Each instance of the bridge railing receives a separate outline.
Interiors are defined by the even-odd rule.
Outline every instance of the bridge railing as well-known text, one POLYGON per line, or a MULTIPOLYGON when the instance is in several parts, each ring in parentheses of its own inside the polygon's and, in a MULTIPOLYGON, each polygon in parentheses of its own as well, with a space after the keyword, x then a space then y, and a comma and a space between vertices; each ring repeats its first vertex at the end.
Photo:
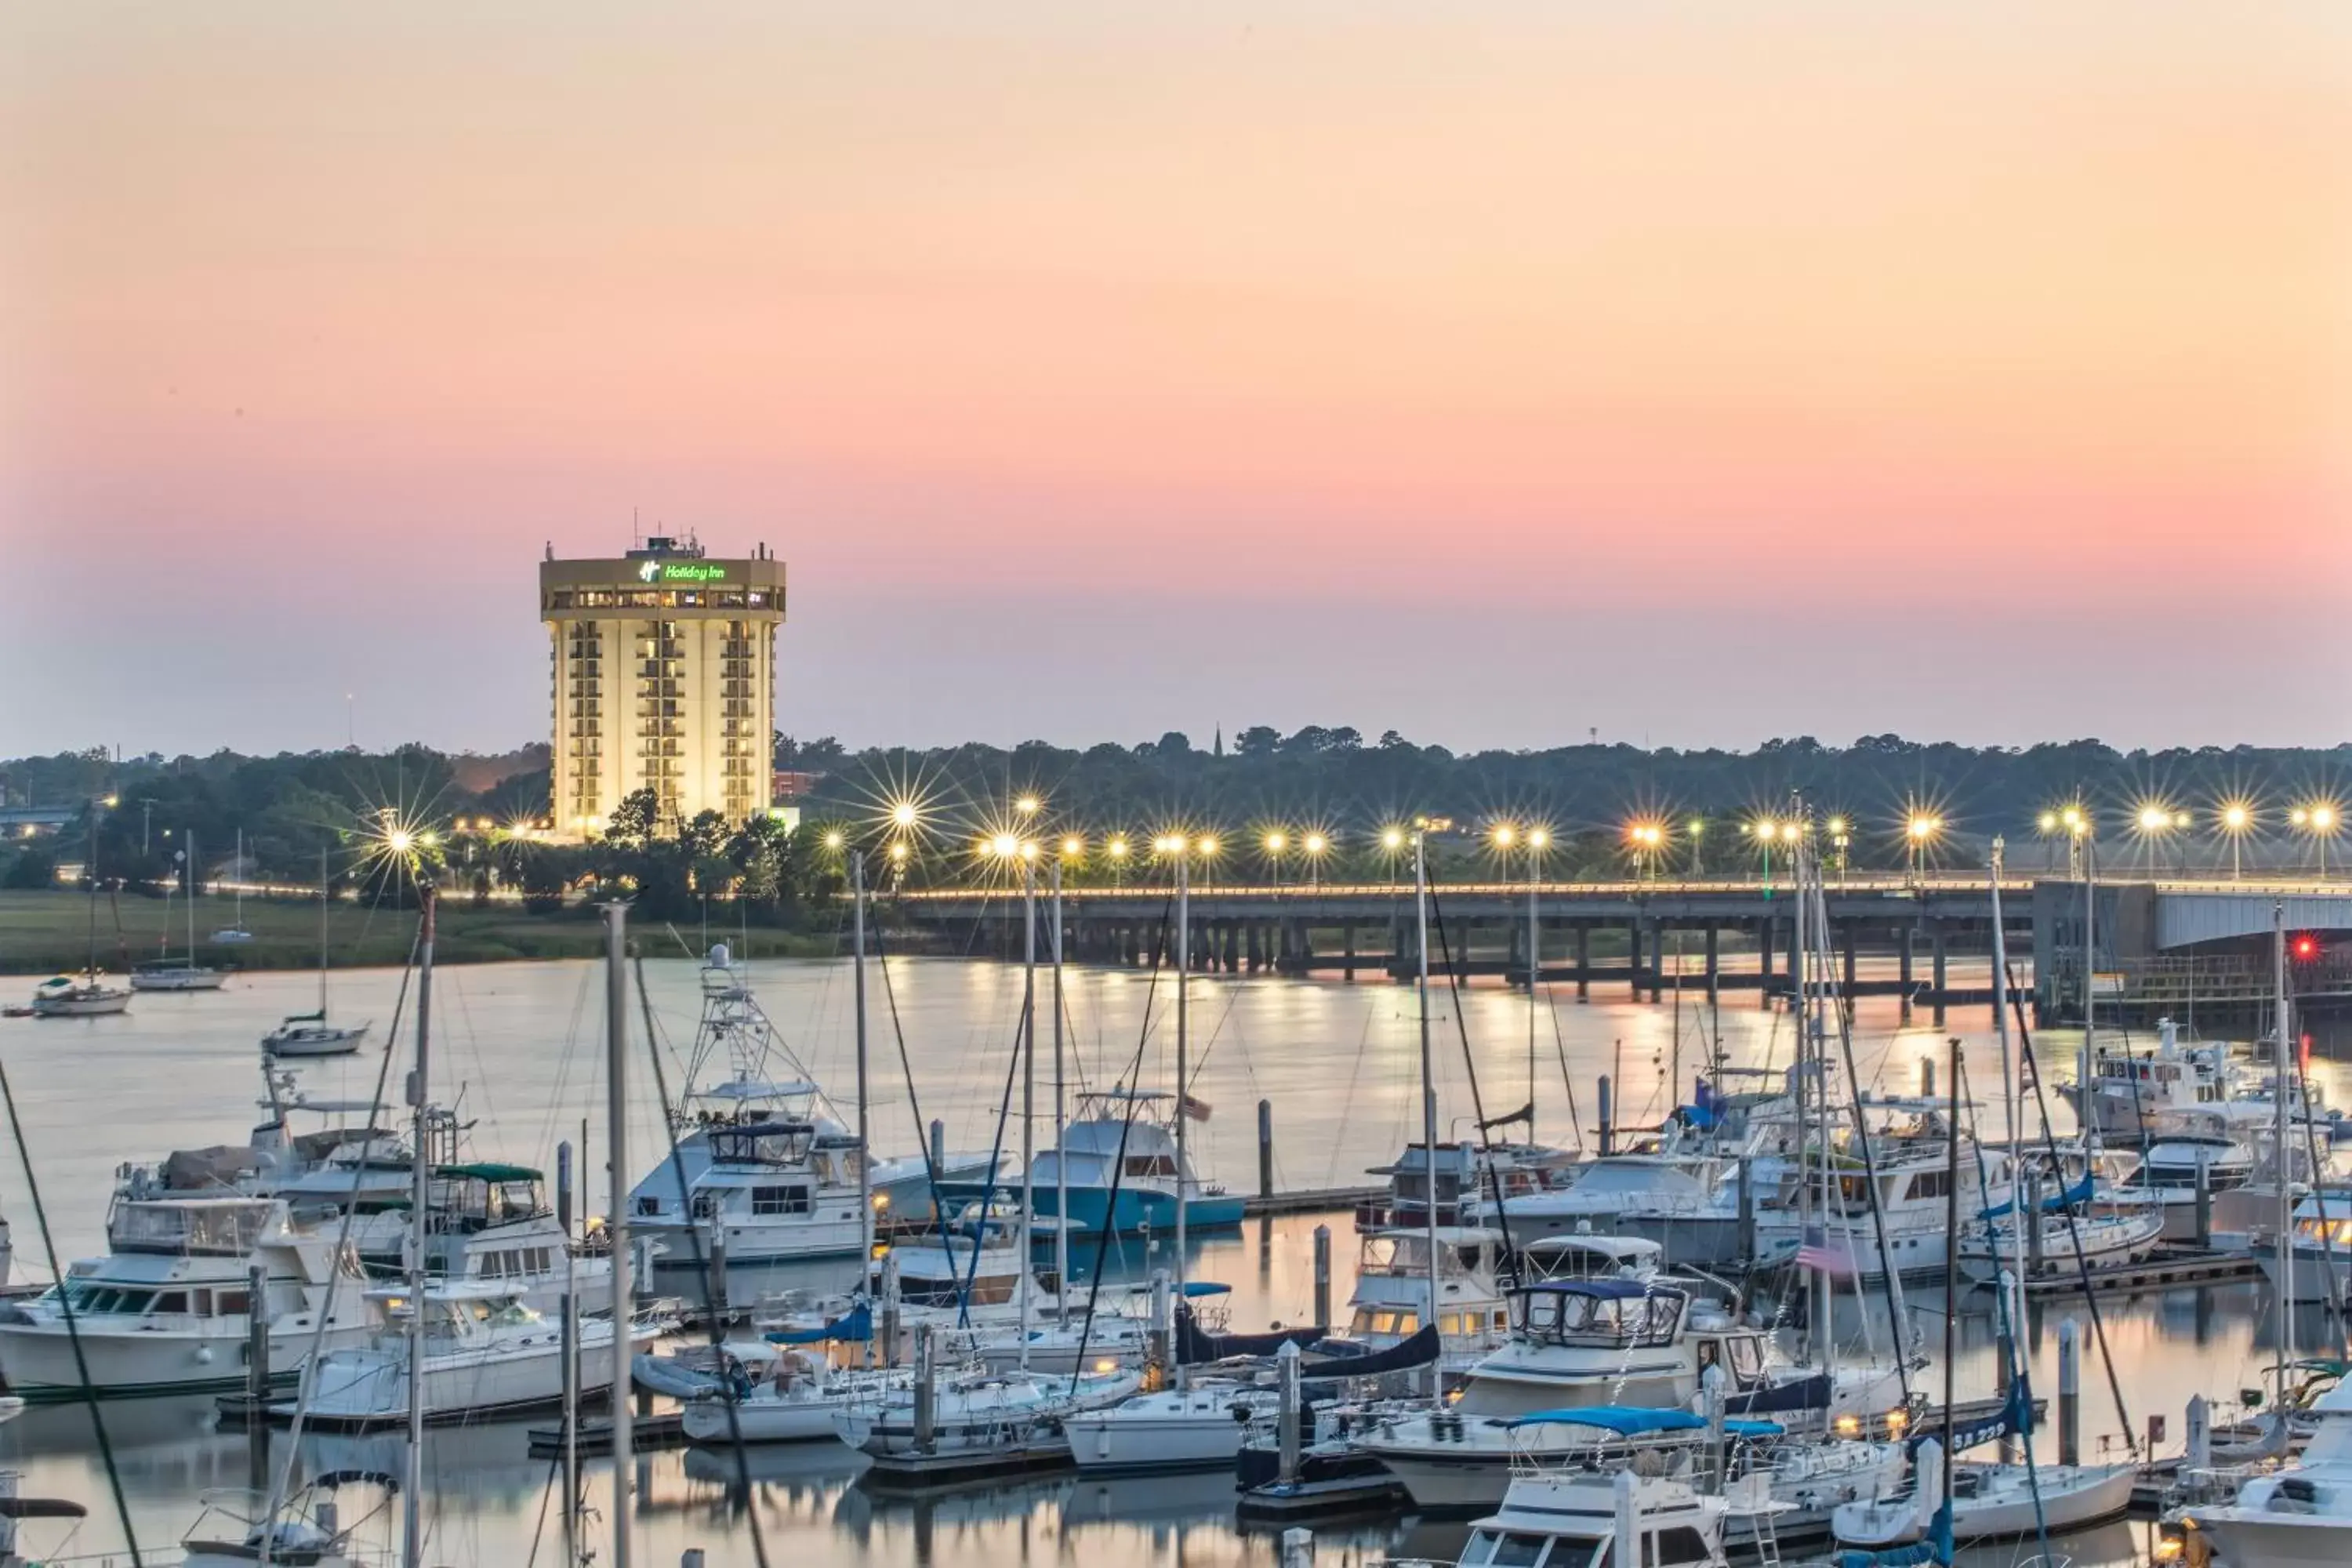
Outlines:
MULTIPOLYGON (((1791 882, 1749 878, 1544 881, 1534 884, 1538 897, 1626 897, 1752 895, 1762 890, 1789 891, 1791 882)), ((1192 899, 1410 898, 1413 886, 1409 879, 1374 882, 1193 883, 1189 890, 1192 899)), ((1832 879, 1828 889, 1831 893, 1979 893, 1988 889, 1984 877, 1927 876, 1914 878, 1897 874, 1832 879)), ((1173 898, 1173 883, 1065 885, 1063 898, 1173 898)), ((1530 883, 1523 879, 1432 883, 1434 896, 1527 897, 1530 883)), ((1016 887, 978 885, 905 889, 890 896, 905 900, 965 900, 1019 892, 1016 887)), ((2001 883, 2004 895, 2030 896, 2036 879, 2008 879, 2001 883)))

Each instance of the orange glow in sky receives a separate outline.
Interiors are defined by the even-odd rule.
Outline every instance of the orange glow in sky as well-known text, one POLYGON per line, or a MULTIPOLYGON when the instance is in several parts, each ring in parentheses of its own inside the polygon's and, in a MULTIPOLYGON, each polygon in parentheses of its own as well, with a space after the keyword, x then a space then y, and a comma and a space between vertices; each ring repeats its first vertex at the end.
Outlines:
POLYGON ((373 737, 500 746, 544 729, 532 561, 625 545, 634 508, 730 552, 767 540, 793 570, 786 729, 865 740, 1123 739, 1241 721, 1353 723, 1457 743, 1537 744, 1603 733, 1685 744, 1888 731, 1990 740, 2330 741, 2341 728, 2263 689, 2283 660, 2338 678, 2352 668, 2341 593, 2352 584, 2352 8, 2320 0, 2242 10, 2196 4, 1386 5, 115 6, 36 0, 0 16, 0 500, 13 582, 47 584, 0 632, 12 668, 111 622, 75 685, 7 704, 0 752, 119 741, 133 748, 340 744, 349 689, 373 737), (1329 674, 1302 691, 1263 676, 1303 645, 1329 674), (252 695, 190 711, 163 673, 252 695), (1066 702, 1039 710, 1038 671, 1067 670, 1066 702), (1759 668, 1763 648, 1846 679, 1759 668))

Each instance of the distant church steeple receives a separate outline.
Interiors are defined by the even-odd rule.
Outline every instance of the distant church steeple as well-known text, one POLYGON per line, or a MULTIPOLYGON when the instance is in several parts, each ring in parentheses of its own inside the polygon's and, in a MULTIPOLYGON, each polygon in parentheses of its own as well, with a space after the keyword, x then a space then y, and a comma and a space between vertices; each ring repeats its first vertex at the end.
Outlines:
POLYGON ((1222 723, 1215 726, 1213 740, 1213 756, 1222 759, 1224 755, 1224 748, 1222 733, 1222 723))

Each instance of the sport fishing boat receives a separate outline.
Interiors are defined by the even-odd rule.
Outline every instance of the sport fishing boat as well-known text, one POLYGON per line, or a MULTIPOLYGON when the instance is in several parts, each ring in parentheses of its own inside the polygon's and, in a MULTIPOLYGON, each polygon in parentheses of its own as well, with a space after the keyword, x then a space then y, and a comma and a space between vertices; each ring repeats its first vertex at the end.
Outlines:
MULTIPOLYGON (((528 1306, 518 1292, 486 1280, 433 1280, 422 1292, 422 1394, 427 1421, 530 1409, 556 1404, 564 1393, 562 1325, 528 1306)), ((378 1285, 366 1293, 382 1309, 383 1323, 368 1342, 323 1353, 309 1378, 302 1420, 327 1427, 362 1428, 407 1420, 411 1303, 405 1285, 378 1285)), ((584 1398, 611 1388, 614 1322, 608 1317, 583 1317, 579 1324, 577 1385, 584 1398)), ((631 1323, 627 1331, 634 1342, 650 1343, 663 1326, 648 1320, 631 1323)), ((298 1406, 290 1403, 270 1406, 272 1417, 291 1420, 298 1406)))
MULTIPOLYGON (((823 1108, 823 1091, 803 1069, 757 1002, 747 970, 722 942, 709 948, 699 973, 701 1013, 686 1066, 686 1087, 670 1121, 676 1151, 664 1151, 632 1189, 629 1199, 632 1228, 661 1238, 672 1264, 690 1264, 697 1252, 688 1229, 718 1226, 730 1264, 857 1255, 865 1234, 858 1209, 859 1164, 868 1157, 852 1132, 823 1108)), ((933 1218, 933 1184, 986 1174, 990 1155, 940 1152, 937 1172, 923 1155, 871 1162, 866 1173, 875 1210, 902 1221, 933 1218)))
POLYGON ((1520 1436, 1511 1423, 1537 1413, 1562 1414, 1593 1406, 1689 1407, 1709 1369, 1723 1369, 1727 1409, 1737 1417, 1769 1416, 1801 1429, 1830 1426, 1851 1415, 1858 1425, 1905 1406, 1902 1378, 1895 1370, 1866 1365, 1826 1370, 1793 1365, 1776 1352, 1765 1331, 1742 1326, 1715 1303, 1693 1300, 1685 1282, 1657 1279, 1561 1280, 1535 1283, 1512 1292, 1513 1334, 1509 1342, 1470 1369, 1458 1397, 1444 1411, 1418 1410, 1386 1419, 1358 1436, 1357 1446, 1386 1465, 1423 1510, 1466 1510, 1496 1506, 1505 1492, 1514 1455, 1591 1446, 1590 1439, 1538 1427, 1520 1436))
POLYGON ((1063 1130, 1055 1148, 1038 1154, 1029 1183, 1037 1214, 1062 1221, 1058 1205, 1066 1186, 1070 1211, 1066 1219, 1071 1234, 1173 1233, 1180 1201, 1188 1230, 1196 1231, 1237 1226, 1244 1215, 1244 1200, 1219 1186, 1200 1182, 1187 1150, 1180 1163, 1174 1120, 1177 1113, 1205 1121, 1208 1108, 1189 1098, 1180 1110, 1171 1092, 1121 1089, 1079 1096, 1077 1113, 1063 1130))
POLYGON ((108 1217, 109 1255, 71 1265, 66 1280, 0 1319, 0 1371, 13 1389, 38 1397, 82 1388, 75 1340, 91 1385, 113 1394, 243 1388, 251 1310, 249 1268, 264 1268, 270 1375, 287 1378, 317 1344, 331 1349, 362 1342, 376 1323, 355 1258, 337 1250, 334 1230, 296 1226, 283 1201, 266 1197, 172 1194, 115 1198, 108 1217))

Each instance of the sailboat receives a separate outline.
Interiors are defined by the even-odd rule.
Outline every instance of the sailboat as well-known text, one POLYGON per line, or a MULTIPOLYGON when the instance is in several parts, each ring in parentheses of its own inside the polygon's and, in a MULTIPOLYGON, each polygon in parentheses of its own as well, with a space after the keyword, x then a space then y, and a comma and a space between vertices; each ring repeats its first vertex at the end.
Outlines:
MULTIPOLYGON (((184 992, 220 989, 225 977, 221 970, 197 963, 195 947, 194 908, 197 887, 197 865, 194 837, 190 834, 180 857, 186 888, 187 953, 184 961, 165 957, 136 966, 129 979, 133 991, 184 992)), ((170 889, 166 889, 165 942, 169 939, 168 904, 170 889)))
POLYGON ((126 987, 105 984, 100 978, 97 967, 96 898, 99 886, 99 843, 94 807, 89 828, 89 960, 80 980, 61 974, 37 986, 28 1009, 35 1017, 77 1017, 121 1014, 127 1010, 131 994, 126 987))
POLYGON ((237 832, 236 858, 233 863, 233 870, 236 904, 236 920, 232 926, 216 930, 211 933, 211 941, 217 945, 231 945, 249 943, 254 936, 245 926, 242 915, 245 866, 241 827, 237 832))
POLYGON ((270 1056, 312 1058, 346 1055, 357 1052, 373 1021, 347 1026, 330 1024, 328 1015, 327 978, 329 963, 328 934, 330 885, 327 851, 321 850, 320 880, 320 1004, 316 1012, 289 1016, 261 1040, 262 1050, 270 1056))

